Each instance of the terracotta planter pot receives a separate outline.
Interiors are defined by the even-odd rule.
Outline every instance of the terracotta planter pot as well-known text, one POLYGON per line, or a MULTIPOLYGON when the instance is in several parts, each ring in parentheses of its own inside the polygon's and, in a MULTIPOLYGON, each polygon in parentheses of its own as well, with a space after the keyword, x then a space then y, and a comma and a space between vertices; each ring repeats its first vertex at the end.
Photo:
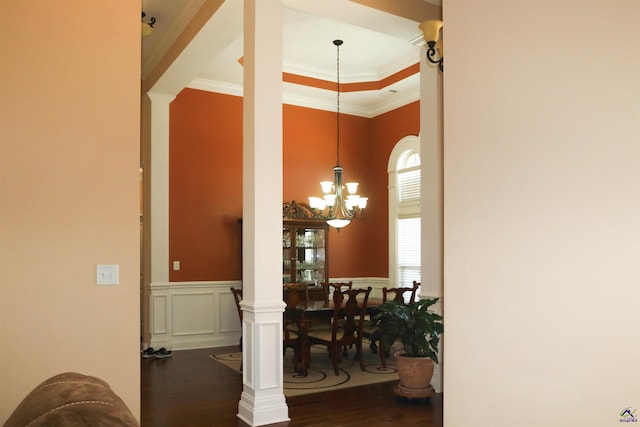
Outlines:
POLYGON ((400 383, 394 389, 397 394, 407 397, 423 398, 432 396, 435 392, 434 387, 430 385, 434 370, 434 361, 428 357, 408 357, 403 354, 397 353, 395 357, 397 361, 400 383))

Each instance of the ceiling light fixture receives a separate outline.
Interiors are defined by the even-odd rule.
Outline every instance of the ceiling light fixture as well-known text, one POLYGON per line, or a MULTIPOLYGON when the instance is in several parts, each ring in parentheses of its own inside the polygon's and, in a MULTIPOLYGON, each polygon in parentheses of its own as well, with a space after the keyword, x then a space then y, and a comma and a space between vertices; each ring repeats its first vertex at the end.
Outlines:
POLYGON ((312 209, 318 218, 325 219, 329 226, 340 229, 349 225, 352 219, 363 215, 368 201, 368 197, 361 197, 357 194, 358 182, 349 182, 343 185, 343 169, 340 163, 340 64, 340 47, 344 42, 341 40, 334 40, 333 43, 337 49, 337 152, 337 162, 333 169, 334 175, 334 181, 324 181, 320 183, 323 193, 323 197, 309 197, 309 205, 312 209), (345 186, 348 194, 344 194, 345 186))
POLYGON ((429 62, 436 64, 441 72, 443 72, 443 48, 442 43, 440 40, 440 31, 443 27, 443 22, 439 20, 425 20, 418 26, 423 33, 424 40, 427 44, 428 48, 426 52, 426 57, 429 62), (440 59, 435 59, 436 55, 436 48, 439 52, 440 59))
POLYGON ((156 22, 156 18, 155 17, 151 17, 148 23, 144 22, 144 19, 146 15, 144 11, 142 13, 142 25, 141 23, 142 29, 142 37, 146 37, 152 34, 153 30, 153 26, 156 22))

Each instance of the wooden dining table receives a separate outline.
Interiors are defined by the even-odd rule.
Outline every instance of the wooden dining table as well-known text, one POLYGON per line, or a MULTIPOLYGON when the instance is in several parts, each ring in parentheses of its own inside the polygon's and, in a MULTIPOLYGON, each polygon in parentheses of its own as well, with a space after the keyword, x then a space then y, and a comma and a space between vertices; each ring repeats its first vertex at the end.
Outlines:
MULTIPOLYGON (((300 373, 305 376, 310 364, 310 348, 306 343, 308 330, 316 325, 326 325, 325 327, 331 327, 331 320, 335 307, 333 300, 326 301, 314 300, 305 301, 301 300, 295 306, 287 305, 285 308, 285 318, 290 320, 297 324, 300 343, 300 356, 301 360, 296 364, 300 373)), ((368 315, 374 312, 377 307, 383 303, 383 298, 370 297, 367 302, 366 310, 368 315)))
MULTIPOLYGON (((316 315, 328 312, 333 312, 335 307, 334 302, 331 300, 327 302, 319 300, 314 300, 304 301, 300 300, 295 307, 288 306, 284 309, 292 314, 305 316, 311 318, 316 315)), ((369 297, 367 303, 367 311, 371 311, 383 303, 383 298, 369 297)))

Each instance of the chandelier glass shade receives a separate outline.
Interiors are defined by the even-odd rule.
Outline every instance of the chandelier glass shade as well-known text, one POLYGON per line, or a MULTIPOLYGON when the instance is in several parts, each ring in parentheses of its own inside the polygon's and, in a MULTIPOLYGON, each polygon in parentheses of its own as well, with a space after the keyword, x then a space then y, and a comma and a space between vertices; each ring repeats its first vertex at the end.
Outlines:
POLYGON ((341 40, 334 40, 333 43, 337 48, 337 162, 333 169, 334 175, 334 181, 323 181, 320 183, 323 195, 322 197, 309 197, 309 205, 318 218, 325 219, 329 226, 339 229, 348 226, 353 218, 364 215, 368 199, 357 194, 359 184, 356 182, 348 182, 343 184, 343 169, 340 163, 339 157, 340 151, 340 111, 339 48, 344 42, 341 40))

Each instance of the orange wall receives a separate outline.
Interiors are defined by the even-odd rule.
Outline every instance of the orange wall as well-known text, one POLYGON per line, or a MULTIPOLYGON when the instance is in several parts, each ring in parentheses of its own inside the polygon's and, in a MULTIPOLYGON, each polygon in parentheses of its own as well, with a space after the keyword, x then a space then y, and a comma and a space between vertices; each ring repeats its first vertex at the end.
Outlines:
MULTIPOLYGON (((170 259, 181 261, 181 271, 170 271, 170 281, 225 280, 239 280, 241 276, 240 247, 241 229, 238 223, 242 210, 242 98, 189 89, 184 89, 171 104, 170 139, 170 259)), ((330 259, 331 277, 388 277, 387 161, 394 144, 405 135, 417 133, 419 122, 418 102, 372 119, 341 114, 340 129, 340 162, 345 172, 345 180, 360 181, 360 193, 370 198, 366 219, 356 221, 339 232, 330 230, 330 259)), ((284 141, 283 153, 284 175, 283 200, 306 202, 309 195, 320 194, 319 181, 333 179, 332 169, 336 162, 336 113, 288 105, 283 105, 284 141)))
POLYGON ((388 176, 387 172, 390 153, 398 141, 408 135, 418 135, 420 130, 420 103, 417 101, 400 108, 383 114, 372 119, 370 125, 371 139, 374 149, 368 151, 369 156, 368 161, 370 165, 370 185, 377 189, 375 204, 375 208, 369 211, 367 220, 373 223, 376 231, 372 235, 368 243, 370 247, 381 246, 385 247, 385 253, 377 261, 376 268, 384 270, 384 277, 388 277, 388 255, 387 251, 388 245, 388 176))
POLYGON ((242 98, 188 89, 184 89, 171 104, 170 139, 169 221, 170 261, 179 260, 181 264, 180 271, 170 271, 170 281, 225 280, 239 279, 241 275, 241 227, 238 221, 242 214, 242 98))
MULTIPOLYGON (((283 199, 294 200, 307 203, 310 195, 321 195, 320 181, 333 180, 333 168, 336 163, 336 113, 300 107, 284 105, 284 188, 283 199)), ((330 228, 330 237, 329 264, 331 277, 349 277, 372 276, 370 266, 387 249, 382 247, 368 248, 366 242, 366 236, 374 225, 369 221, 357 220, 339 232, 330 228), (375 255, 363 257, 359 254, 375 251, 375 255)), ((377 198, 368 182, 368 172, 365 155, 369 138, 369 119, 341 114, 340 119, 340 163, 344 170, 343 180, 360 182, 359 193, 369 196, 373 201, 377 198)))

